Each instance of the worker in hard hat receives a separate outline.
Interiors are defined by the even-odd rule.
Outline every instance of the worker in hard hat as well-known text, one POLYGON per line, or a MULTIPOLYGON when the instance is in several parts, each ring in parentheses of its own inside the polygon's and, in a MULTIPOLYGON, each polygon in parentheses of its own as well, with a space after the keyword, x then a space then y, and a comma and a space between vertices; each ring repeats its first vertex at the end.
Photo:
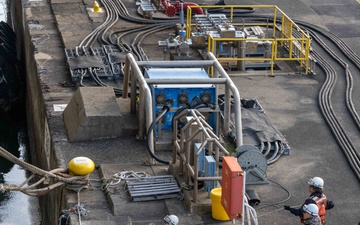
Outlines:
POLYGON ((164 217, 163 221, 163 225, 178 225, 179 221, 178 217, 175 215, 168 215, 164 217))
MULTIPOLYGON (((311 203, 315 204, 318 206, 319 210, 318 214, 321 220, 321 223, 325 224, 325 219, 326 211, 333 208, 334 207, 334 203, 332 201, 328 200, 325 194, 323 194, 324 182, 322 178, 318 177, 313 177, 308 181, 309 187, 309 192, 311 193, 309 197, 302 206, 307 205, 311 203)), ((293 208, 289 206, 286 205, 284 206, 285 210, 288 210, 293 214, 301 217, 301 221, 303 224, 303 207, 299 208, 293 208)))
POLYGON ((321 220, 318 214, 319 210, 318 206, 315 204, 311 203, 307 205, 303 205, 302 210, 303 208, 304 215, 303 213, 304 224, 311 225, 322 225, 321 220))

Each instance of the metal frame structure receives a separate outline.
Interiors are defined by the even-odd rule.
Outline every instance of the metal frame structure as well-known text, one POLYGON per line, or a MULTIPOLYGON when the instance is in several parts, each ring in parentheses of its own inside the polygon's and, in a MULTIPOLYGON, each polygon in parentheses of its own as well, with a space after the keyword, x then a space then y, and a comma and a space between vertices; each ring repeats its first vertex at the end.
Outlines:
MULTIPOLYGON (((138 135, 138 139, 144 139, 146 133, 149 129, 153 120, 153 110, 151 91, 149 87, 150 84, 204 84, 225 85, 224 92, 225 90, 224 119, 222 129, 223 133, 227 134, 230 130, 230 122, 231 94, 234 99, 234 103, 236 135, 236 147, 243 144, 242 135, 241 104, 239 91, 229 76, 214 55, 209 52, 206 56, 206 60, 201 60, 197 61, 193 60, 183 61, 136 61, 134 57, 131 53, 127 54, 125 62, 123 85, 123 92, 122 97, 127 99, 129 90, 130 82, 131 80, 130 97, 130 107, 131 113, 136 113, 136 106, 138 102, 138 118, 139 122, 138 135), (202 67, 207 68, 212 77, 201 79, 186 80, 182 79, 165 79, 145 78, 140 68, 141 67, 175 68, 198 67, 202 67), (137 93, 137 85, 139 88, 139 96, 137 93)), ((150 147, 152 152, 154 152, 154 133, 152 130, 150 137, 146 137, 152 145, 150 147)), ((154 163, 149 154, 148 159, 148 163, 152 164, 154 163)))
MULTIPOLYGON (((274 67, 275 61, 298 61, 301 67, 305 67, 305 72, 309 73, 310 55, 310 37, 298 26, 280 9, 274 5, 243 5, 241 6, 235 5, 220 6, 224 9, 230 9, 230 16, 229 21, 233 22, 234 14, 234 9, 251 8, 272 9, 273 17, 271 25, 273 28, 273 33, 271 38, 259 38, 255 41, 269 41, 272 45, 271 58, 259 57, 218 58, 219 61, 225 60, 230 61, 243 61, 247 60, 256 61, 262 60, 263 61, 270 61, 271 69, 271 75, 274 75, 274 67), (283 47, 288 50, 288 57, 280 57, 278 49, 279 47, 283 47), (295 28, 298 33, 299 37, 294 37, 293 32, 295 28), (280 25, 277 21, 278 14, 281 18, 280 25), (279 32, 279 36, 277 38, 277 31, 279 32)), ((208 9, 220 7, 218 6, 189 6, 187 10, 186 33, 186 38, 190 39, 191 32, 196 29, 196 23, 193 23, 192 16, 192 10, 197 8, 208 9)), ((218 42, 243 42, 250 39, 244 38, 215 38, 208 34, 208 52, 212 52, 216 56, 216 46, 218 42)), ((268 27, 270 23, 247 23, 232 23, 236 27, 259 26, 268 27)), ((254 39, 250 40, 254 42, 254 39)))
MULTIPOLYGON (((212 128, 206 122, 203 117, 201 113, 193 109, 189 109, 191 110, 186 110, 174 118, 174 127, 177 127, 178 119, 185 115, 189 113, 191 114, 192 118, 180 131, 180 138, 181 139, 177 138, 177 134, 173 134, 173 139, 174 143, 173 148, 173 163, 176 164, 177 155, 179 155, 180 161, 180 173, 184 174, 186 184, 190 186, 191 178, 193 178, 193 186, 197 188, 199 181, 221 181, 221 176, 219 176, 219 162, 220 154, 219 149, 225 155, 229 155, 229 152, 220 144, 220 139, 217 135, 212 132, 212 128), (199 177, 197 172, 199 167, 199 156, 202 151, 205 151, 205 147, 207 147, 209 151, 215 153, 216 168, 216 172, 217 176, 211 177, 199 177), (190 155, 191 153, 191 146, 196 136, 202 135, 202 141, 200 146, 198 152, 194 152, 194 166, 191 165, 190 155), (196 123, 199 128, 192 132, 191 124, 196 123)), ((197 202, 198 194, 198 189, 194 187, 193 191, 193 202, 197 202)))

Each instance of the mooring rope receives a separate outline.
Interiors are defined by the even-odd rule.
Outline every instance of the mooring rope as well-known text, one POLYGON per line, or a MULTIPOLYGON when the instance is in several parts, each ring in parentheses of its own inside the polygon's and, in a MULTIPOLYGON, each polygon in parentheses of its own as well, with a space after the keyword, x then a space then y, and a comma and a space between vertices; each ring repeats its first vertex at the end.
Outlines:
POLYGON ((6 186, 0 183, 0 193, 3 193, 7 191, 19 191, 31 196, 40 196, 46 194, 50 191, 58 187, 65 185, 87 185, 88 181, 89 175, 83 176, 71 176, 66 173, 67 169, 62 168, 58 168, 50 171, 46 171, 19 159, 4 149, 5 148, 0 147, 0 156, 1 156, 15 164, 16 164, 33 173, 25 181, 18 185, 12 185, 6 186), (47 180, 51 178, 57 182, 42 188, 35 188, 38 186, 47 183, 47 180), (37 178, 37 180, 33 184, 27 185, 37 178))
POLYGON ((122 171, 124 172, 119 172, 114 174, 111 178, 107 180, 103 180, 103 184, 101 188, 101 190, 106 191, 111 186, 113 186, 119 184, 119 183, 127 178, 136 178, 140 179, 142 178, 149 177, 152 175, 145 173, 147 172, 139 171, 141 172, 127 171, 122 171))

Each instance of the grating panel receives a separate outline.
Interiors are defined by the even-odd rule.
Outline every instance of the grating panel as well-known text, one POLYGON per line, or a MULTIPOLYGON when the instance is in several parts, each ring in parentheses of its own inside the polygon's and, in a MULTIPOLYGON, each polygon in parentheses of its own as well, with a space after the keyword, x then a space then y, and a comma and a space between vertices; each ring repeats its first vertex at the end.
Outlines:
POLYGON ((146 201, 178 197, 181 191, 178 186, 176 181, 172 175, 167 175, 163 176, 153 176, 141 178, 132 178, 126 179, 126 185, 125 187, 133 201, 146 201))

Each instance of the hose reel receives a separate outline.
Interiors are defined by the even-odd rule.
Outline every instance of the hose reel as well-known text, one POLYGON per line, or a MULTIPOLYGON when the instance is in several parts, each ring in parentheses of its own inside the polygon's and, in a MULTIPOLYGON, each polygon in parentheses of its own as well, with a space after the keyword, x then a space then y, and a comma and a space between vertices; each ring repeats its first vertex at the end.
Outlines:
POLYGON ((252 145, 242 145, 235 149, 235 152, 236 150, 235 156, 237 159, 237 161, 241 167, 246 173, 246 184, 267 184, 269 183, 265 176, 266 176, 267 165, 267 161, 263 154, 260 152, 258 148, 252 145))

